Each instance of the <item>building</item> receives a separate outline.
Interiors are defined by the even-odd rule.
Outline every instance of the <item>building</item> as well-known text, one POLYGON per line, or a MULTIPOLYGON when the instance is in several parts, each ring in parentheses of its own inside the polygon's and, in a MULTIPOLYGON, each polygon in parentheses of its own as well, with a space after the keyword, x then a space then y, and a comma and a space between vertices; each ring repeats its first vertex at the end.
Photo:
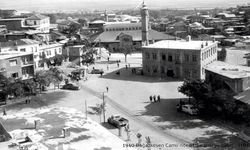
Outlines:
POLYGON ((82 56, 84 53, 85 51, 86 53, 86 49, 85 45, 77 45, 73 46, 70 46, 67 48, 65 53, 64 54, 64 55, 68 56, 70 62, 74 62, 76 64, 80 66, 82 65, 82 56))
POLYGON ((8 31, 9 30, 22 30, 25 23, 25 19, 23 18, 11 18, 7 19, 0 19, 0 25, 5 25, 8 31))
POLYGON ((15 52, 26 53, 33 53, 34 55, 34 61, 36 69, 38 67, 39 55, 39 42, 34 40, 28 39, 22 39, 18 40, 5 42, 0 42, 0 54, 5 53, 15 52))
POLYGON ((63 44, 62 44, 55 42, 53 43, 43 44, 39 45, 39 56, 45 55, 44 56, 46 57, 44 58, 49 58, 53 57, 58 54, 60 55, 62 54, 62 50, 63 44))
MULTIPOLYGON (((94 38, 94 43, 99 43, 108 49, 109 51, 113 52, 117 52, 121 51, 119 49, 120 42, 119 37, 121 34, 125 34, 132 37, 132 41, 135 48, 135 49, 139 50, 142 44, 142 28, 141 23, 111 23, 104 25, 103 30, 105 31, 98 35, 94 38)), ((175 40, 176 38, 167 34, 153 30, 151 28, 147 31, 148 33, 148 39, 149 43, 152 43, 156 41, 165 40, 175 40)))
POLYGON ((29 52, 11 52, 7 53, 0 53, 0 73, 7 77, 11 77, 16 78, 14 79, 20 78, 23 80, 29 79, 34 77, 34 62, 33 53, 29 52))
POLYGON ((181 79, 190 78, 201 79, 205 79, 205 66, 217 60, 217 42, 213 41, 191 41, 191 37, 188 36, 187 40, 180 41, 168 40, 160 41, 150 45, 142 47, 143 65, 143 71, 145 75, 164 77, 173 77, 181 79))
POLYGON ((49 33, 50 29, 50 18, 47 16, 46 16, 39 14, 35 14, 25 19, 25 24, 24 28, 31 28, 35 30, 40 32, 41 33, 49 33))
POLYGON ((216 61, 206 66, 205 71, 206 74, 205 81, 211 84, 213 88, 216 88, 227 89, 237 94, 247 90, 250 88, 250 68, 245 66, 240 66, 234 65, 219 61, 216 61))

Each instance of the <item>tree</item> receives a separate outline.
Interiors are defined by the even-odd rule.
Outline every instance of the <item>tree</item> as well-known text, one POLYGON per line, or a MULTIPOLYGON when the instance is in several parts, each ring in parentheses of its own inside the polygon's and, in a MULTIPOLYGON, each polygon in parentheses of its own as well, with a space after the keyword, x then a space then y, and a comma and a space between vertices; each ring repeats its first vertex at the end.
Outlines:
POLYGON ((78 23, 82 24, 80 25, 84 27, 85 26, 87 26, 87 20, 83 19, 78 19, 78 23))
POLYGON ((82 55, 82 63, 85 64, 87 63, 90 64, 94 63, 94 59, 95 61, 94 56, 94 52, 93 51, 90 51, 86 52, 86 53, 82 55))
POLYGON ((53 57, 49 59, 53 61, 54 61, 54 65, 57 66, 61 66, 64 59, 64 56, 59 54, 57 54, 53 57))
POLYGON ((226 47, 222 47, 221 51, 218 51, 218 56, 217 56, 219 61, 225 61, 226 60, 227 52, 225 48, 226 47))

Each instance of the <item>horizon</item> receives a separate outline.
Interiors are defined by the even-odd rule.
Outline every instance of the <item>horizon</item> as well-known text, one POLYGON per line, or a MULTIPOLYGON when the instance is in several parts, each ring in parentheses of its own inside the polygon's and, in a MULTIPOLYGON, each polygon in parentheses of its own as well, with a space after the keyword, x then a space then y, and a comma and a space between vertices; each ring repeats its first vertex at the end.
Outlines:
MULTIPOLYGON (((12 9, 30 11, 42 11, 71 10, 84 10, 88 11, 95 10, 107 10, 128 9, 138 9, 142 3, 142 0, 132 0, 124 2, 123 0, 102 0, 102 3, 100 3, 100 0, 18 0, 18 4, 15 0, 4 1, 0 2, 0 9, 12 9), (23 5, 19 4, 23 2, 23 5)), ((246 5, 250 0, 242 0, 238 1, 232 0, 219 0, 221 1, 215 0, 175 0, 174 2, 171 0, 145 0, 146 3, 149 9, 196 9, 194 8, 201 9, 222 8, 235 7, 238 5, 246 5)))

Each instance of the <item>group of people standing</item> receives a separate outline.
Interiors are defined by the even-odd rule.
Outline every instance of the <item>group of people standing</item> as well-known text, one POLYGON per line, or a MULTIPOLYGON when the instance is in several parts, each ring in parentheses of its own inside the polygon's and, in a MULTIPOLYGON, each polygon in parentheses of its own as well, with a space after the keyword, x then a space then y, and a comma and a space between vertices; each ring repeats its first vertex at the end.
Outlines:
POLYGON ((160 95, 156 96, 157 95, 150 95, 149 98, 150 102, 160 102, 161 100, 160 95))

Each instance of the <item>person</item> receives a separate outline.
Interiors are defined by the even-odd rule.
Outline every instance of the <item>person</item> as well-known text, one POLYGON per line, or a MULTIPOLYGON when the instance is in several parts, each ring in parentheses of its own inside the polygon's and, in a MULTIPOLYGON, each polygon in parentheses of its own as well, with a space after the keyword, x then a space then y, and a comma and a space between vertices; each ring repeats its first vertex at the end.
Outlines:
POLYGON ((109 63, 109 56, 107 59, 109 63))
POLYGON ((103 73, 103 72, 101 72, 100 74, 102 77, 103 73))
POLYGON ((106 88, 107 93, 109 90, 108 85, 106 88))
POLYGON ((151 103, 153 98, 151 94, 149 98, 150 100, 151 103))
POLYGON ((3 110, 3 114, 4 116, 7 115, 5 107, 3 110))
POLYGON ((126 69, 128 69, 128 65, 125 65, 126 69))
POLYGON ((154 102, 156 102, 156 95, 153 96, 154 102))
POLYGON ((160 102, 160 95, 158 95, 157 98, 158 102, 160 102))
POLYGON ((119 63, 117 63, 117 67, 119 68, 119 63))

